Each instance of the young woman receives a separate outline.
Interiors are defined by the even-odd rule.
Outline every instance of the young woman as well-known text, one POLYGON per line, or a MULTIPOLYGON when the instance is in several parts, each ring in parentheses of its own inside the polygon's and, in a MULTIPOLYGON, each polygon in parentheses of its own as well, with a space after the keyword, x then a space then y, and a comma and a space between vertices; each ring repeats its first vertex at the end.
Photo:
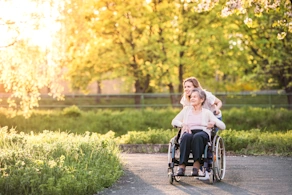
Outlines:
POLYGON ((190 151, 192 150, 193 157, 194 161, 192 173, 191 172, 192 176, 197 176, 199 173, 200 164, 199 160, 200 160, 204 151, 205 146, 211 138, 211 129, 207 128, 210 122, 217 126, 220 129, 225 129, 225 124, 215 116, 210 110, 203 108, 203 105, 206 100, 206 94, 202 89, 196 88, 190 92, 190 96, 189 100, 190 102, 190 106, 185 106, 176 116, 172 121, 172 126, 182 127, 181 133, 180 150, 180 157, 178 173, 179 176, 183 176, 185 173, 185 168, 189 158, 190 151))
POLYGON ((189 77, 183 81, 184 93, 182 98, 180 102, 183 106, 188 106, 190 105, 190 101, 189 97, 191 92, 194 88, 198 88, 205 91, 206 95, 206 101, 202 107, 208 109, 214 113, 215 112, 216 117, 222 120, 222 115, 220 109, 222 106, 222 101, 215 96, 210 92, 207 91, 202 88, 198 80, 194 77, 189 77))

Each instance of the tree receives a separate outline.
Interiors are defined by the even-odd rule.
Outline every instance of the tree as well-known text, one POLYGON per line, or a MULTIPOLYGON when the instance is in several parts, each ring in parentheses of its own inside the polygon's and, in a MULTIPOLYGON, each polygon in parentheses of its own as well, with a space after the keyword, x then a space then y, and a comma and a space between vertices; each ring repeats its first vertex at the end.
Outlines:
POLYGON ((269 14, 270 11, 280 11, 284 14, 282 15, 277 17, 279 18, 277 27, 282 29, 282 38, 286 36, 286 34, 291 33, 292 33, 291 23, 292 19, 291 14, 292 14, 291 7, 291 1, 287 0, 277 0, 273 1, 263 0, 227 0, 225 6, 222 11, 222 15, 225 16, 229 16, 235 13, 238 14, 243 14, 245 15, 248 11, 246 10, 254 9, 248 14, 254 15, 252 16, 269 14))
POLYGON ((193 63, 193 65, 187 67, 186 71, 188 76, 194 75, 203 81, 203 87, 207 86, 207 89, 215 91, 232 91, 239 90, 237 91, 254 89, 255 85, 247 84, 244 80, 250 69, 246 58, 247 52, 243 47, 241 43, 241 39, 244 35, 240 30, 242 22, 234 15, 224 18, 220 17, 221 7, 219 3, 211 9, 201 12, 194 12, 191 20, 196 22, 191 31, 189 39, 189 46, 188 55, 193 63))
MULTIPOLYGON (((181 6, 184 20, 191 20, 185 23, 186 26, 182 32, 186 32, 186 39, 181 39, 185 49, 182 53, 184 65, 179 65, 186 74, 198 75, 203 78, 212 77, 217 79, 221 77, 222 84, 228 87, 227 90, 231 89, 232 83, 236 83, 236 89, 253 89, 257 88, 255 84, 251 85, 246 82, 253 74, 255 70, 253 65, 249 61, 249 46, 243 42, 246 37, 245 33, 239 29, 243 28, 238 25, 245 25, 241 22, 246 21, 242 16, 240 22, 235 14, 244 15, 248 14, 254 16, 261 15, 266 16, 273 15, 277 15, 277 25, 271 26, 272 31, 272 36, 278 34, 278 39, 285 39, 289 40, 288 36, 291 34, 291 3, 288 1, 244 1, 237 0, 235 1, 181 1, 181 6), (187 65, 189 56, 193 56, 193 60, 196 64, 196 72, 188 68, 193 66, 187 65), (223 2, 226 6, 221 12, 221 16, 229 16, 226 18, 219 18, 215 15, 223 2), (207 25, 209 27, 204 30, 207 25), (188 10, 188 7, 193 8, 188 10), (225 84, 224 80, 228 81, 225 84)), ((256 31, 262 31, 255 27, 256 31)), ((184 23, 180 24, 183 28, 184 23)), ((178 80, 181 80, 181 75, 178 80)), ((291 75, 289 73, 285 75, 291 75)), ((283 80, 287 81, 287 78, 283 80)))
MULTIPOLYGON (((279 10, 270 10, 266 15, 259 14, 257 17, 251 16, 252 22, 248 23, 250 28, 245 29, 250 39, 247 43, 250 50, 250 55, 253 57, 250 59, 250 63, 253 64, 254 78, 258 83, 261 88, 272 88, 283 89, 287 94, 287 98, 289 106, 289 109, 292 109, 292 34, 288 32, 287 26, 286 29, 287 34, 283 33, 283 27, 281 23, 281 20, 290 9, 291 11, 291 5, 282 4, 279 10)), ((286 17, 290 17, 287 14, 286 17)))
MULTIPOLYGON (((248 68, 239 63, 238 58, 234 58, 235 55, 243 59, 245 57, 234 50, 238 48, 234 48, 230 49, 232 40, 233 41, 237 38, 232 35, 236 35, 237 25, 230 25, 230 21, 233 21, 232 17, 225 19, 218 17, 220 15, 221 7, 213 5, 207 9, 200 9, 200 3, 190 1, 186 2, 182 1, 177 1, 171 6, 170 4, 168 9, 174 6, 172 20, 170 20, 174 25, 171 32, 172 36, 173 47, 168 46, 165 50, 168 52, 174 54, 167 60, 174 63, 173 67, 177 69, 175 72, 178 87, 177 91, 181 93, 183 88, 182 85, 183 79, 190 76, 195 76, 203 80, 212 90, 216 89, 218 90, 229 89, 224 86, 230 86, 230 82, 227 82, 231 76, 238 81, 245 71, 237 71, 240 70, 245 70, 248 68), (221 86, 217 84, 221 82, 221 86)), ((167 36, 163 36, 163 41, 167 41, 167 36)), ((237 88, 247 86, 236 85, 237 88)), ((238 82, 233 81, 231 85, 238 82)), ((171 82, 168 86, 172 86, 171 82)))
POLYGON ((61 92, 62 88, 57 83, 60 77, 61 69, 58 65, 58 60, 57 53, 59 56, 60 52, 52 48, 50 44, 55 44, 51 38, 53 34, 44 34, 50 29, 57 26, 48 26, 55 22, 56 17, 52 16, 58 7, 53 0, 48 4, 38 4, 38 1, 31 1, 21 2, 32 9, 28 9, 12 10, 18 8, 14 5, 18 4, 21 8, 20 1, 7 1, 3 2, 0 20, 4 21, 5 24, 10 26, 6 31, 2 29, 5 37, 12 37, 6 44, 0 43, 3 47, 0 51, 0 84, 3 84, 6 92, 10 94, 7 102, 10 108, 12 108, 16 111, 19 110, 24 116, 29 117, 33 108, 38 106, 38 101, 40 98, 40 89, 47 87, 50 89, 49 94, 57 98, 62 98, 61 92), (11 32, 10 29, 15 29, 16 34, 11 32), (51 42, 45 42, 45 40, 49 40, 51 42), (17 35, 17 40, 16 37, 13 35, 17 35))
POLYGON ((148 92, 152 87, 156 90, 167 85, 170 93, 174 92, 174 84, 178 85, 178 92, 182 91, 182 82, 186 75, 197 75, 203 78, 217 78, 222 77, 221 81, 226 80, 232 75, 232 80, 236 79, 246 72, 246 66, 242 66, 233 58, 236 53, 235 49, 229 49, 230 43, 234 37, 230 38, 229 30, 234 27, 228 27, 218 15, 218 7, 214 4, 204 7, 201 3, 177 1, 171 2, 158 0, 146 3, 141 1, 130 2, 120 1, 94 1, 85 5, 77 1, 69 6, 74 7, 66 10, 70 10, 68 17, 73 30, 68 30, 72 37, 72 41, 69 45, 70 51, 72 51, 69 72, 71 79, 77 88, 86 87, 88 83, 94 81, 96 76, 102 80, 103 75, 114 75, 134 81, 135 93, 148 92), (138 7, 142 8, 138 14, 135 11, 138 7), (100 38, 99 44, 92 44, 100 38), (106 42, 106 46, 102 47, 101 42, 106 42), (196 61, 196 69, 192 68, 196 61), (174 79, 176 74, 179 79, 174 79), (102 62, 106 58, 110 60, 102 62))
MULTIPOLYGON (((79 9, 73 12, 68 18, 73 18, 78 15, 72 28, 78 24, 77 20, 82 20, 82 24, 85 29, 82 35, 74 33, 73 37, 85 37, 80 44, 73 38, 72 45, 69 46, 71 51, 73 47, 71 66, 69 66, 69 72, 78 72, 74 70, 81 70, 83 74, 86 66, 88 73, 90 69, 92 74, 87 74, 89 79, 83 83, 88 83, 92 78, 110 74, 116 77, 121 77, 134 83, 135 93, 143 93, 151 90, 155 85, 150 86, 151 80, 154 81, 151 77, 158 78, 161 73, 161 60, 162 56, 159 50, 162 46, 158 42, 159 37, 158 34, 159 28, 154 20, 153 9, 146 4, 139 0, 127 2, 128 1, 97 1, 92 3, 91 6, 75 6, 79 9), (100 44, 96 44, 96 47, 90 47, 97 38, 101 39, 100 44), (99 60, 88 53, 95 53, 99 60), (80 53, 86 49, 80 56, 75 53, 80 53), (86 9, 90 7, 92 9, 86 9)), ((135 102, 139 104, 140 100, 139 96, 136 96, 135 102)), ((70 73, 71 80, 76 76, 70 73)), ((80 83, 79 79, 75 79, 76 83, 80 83)), ((79 73, 76 78, 80 77, 79 73)))

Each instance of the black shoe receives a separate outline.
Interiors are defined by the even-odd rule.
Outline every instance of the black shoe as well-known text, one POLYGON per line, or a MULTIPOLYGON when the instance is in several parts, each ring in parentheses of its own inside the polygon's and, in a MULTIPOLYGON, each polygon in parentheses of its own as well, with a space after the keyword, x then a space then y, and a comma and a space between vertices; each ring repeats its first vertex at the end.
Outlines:
POLYGON ((183 168, 179 168, 177 172, 177 175, 180 176, 184 176, 185 174, 185 169, 183 168))
POLYGON ((191 174, 193 176, 198 176, 198 169, 197 168, 193 168, 191 174))

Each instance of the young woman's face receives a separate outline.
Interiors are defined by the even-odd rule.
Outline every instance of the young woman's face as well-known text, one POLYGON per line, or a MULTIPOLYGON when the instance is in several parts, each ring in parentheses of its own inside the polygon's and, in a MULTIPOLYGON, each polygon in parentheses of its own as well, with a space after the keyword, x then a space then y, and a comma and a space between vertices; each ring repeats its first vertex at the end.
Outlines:
POLYGON ((195 88, 192 82, 188 81, 187 80, 184 84, 184 91, 187 96, 190 96, 192 90, 195 88))
POLYGON ((190 98, 190 102, 192 106, 199 106, 200 105, 201 106, 204 100, 205 99, 201 99, 198 93, 199 92, 192 92, 190 98))

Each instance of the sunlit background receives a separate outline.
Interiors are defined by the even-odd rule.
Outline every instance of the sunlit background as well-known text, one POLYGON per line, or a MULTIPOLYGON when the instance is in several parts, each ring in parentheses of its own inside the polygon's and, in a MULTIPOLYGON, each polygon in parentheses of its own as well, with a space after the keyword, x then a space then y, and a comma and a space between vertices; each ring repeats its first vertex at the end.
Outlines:
POLYGON ((0 42, 1 47, 7 46, 5 45, 13 43, 15 39, 20 40, 27 40, 31 44, 37 45, 44 49, 51 46, 56 32, 58 32, 61 28, 61 24, 57 21, 60 16, 58 9, 60 5, 59 1, 46 1, 16 0, 11 0, 9 1, 1 1, 0 5, 1 37, 0 42))
POLYGON ((284 65, 289 59, 289 48, 284 55, 283 50, 285 43, 289 39, 288 35, 292 32, 292 14, 290 1, 286 0, 267 1, 257 0, 229 0, 225 1, 195 0, 162 1, 146 0, 120 1, 87 0, 0 0, 0 93, 11 95, 8 101, 12 107, 20 107, 27 111, 37 106, 41 94, 48 94, 54 97, 60 97, 65 93, 79 94, 116 93, 146 93, 151 92, 158 93, 181 92, 182 78, 192 75, 196 75, 208 89, 215 91, 246 91, 258 90, 267 83, 273 87, 280 87, 277 72, 268 67, 278 66, 276 59, 280 58, 284 65), (247 81, 261 76, 270 74, 266 83, 259 79, 260 85, 247 81), (263 61, 262 56, 272 64, 268 66, 258 63, 263 61), (267 37, 275 49, 271 50, 266 41, 267 37), (259 51, 258 56, 254 55, 253 51, 259 51))

